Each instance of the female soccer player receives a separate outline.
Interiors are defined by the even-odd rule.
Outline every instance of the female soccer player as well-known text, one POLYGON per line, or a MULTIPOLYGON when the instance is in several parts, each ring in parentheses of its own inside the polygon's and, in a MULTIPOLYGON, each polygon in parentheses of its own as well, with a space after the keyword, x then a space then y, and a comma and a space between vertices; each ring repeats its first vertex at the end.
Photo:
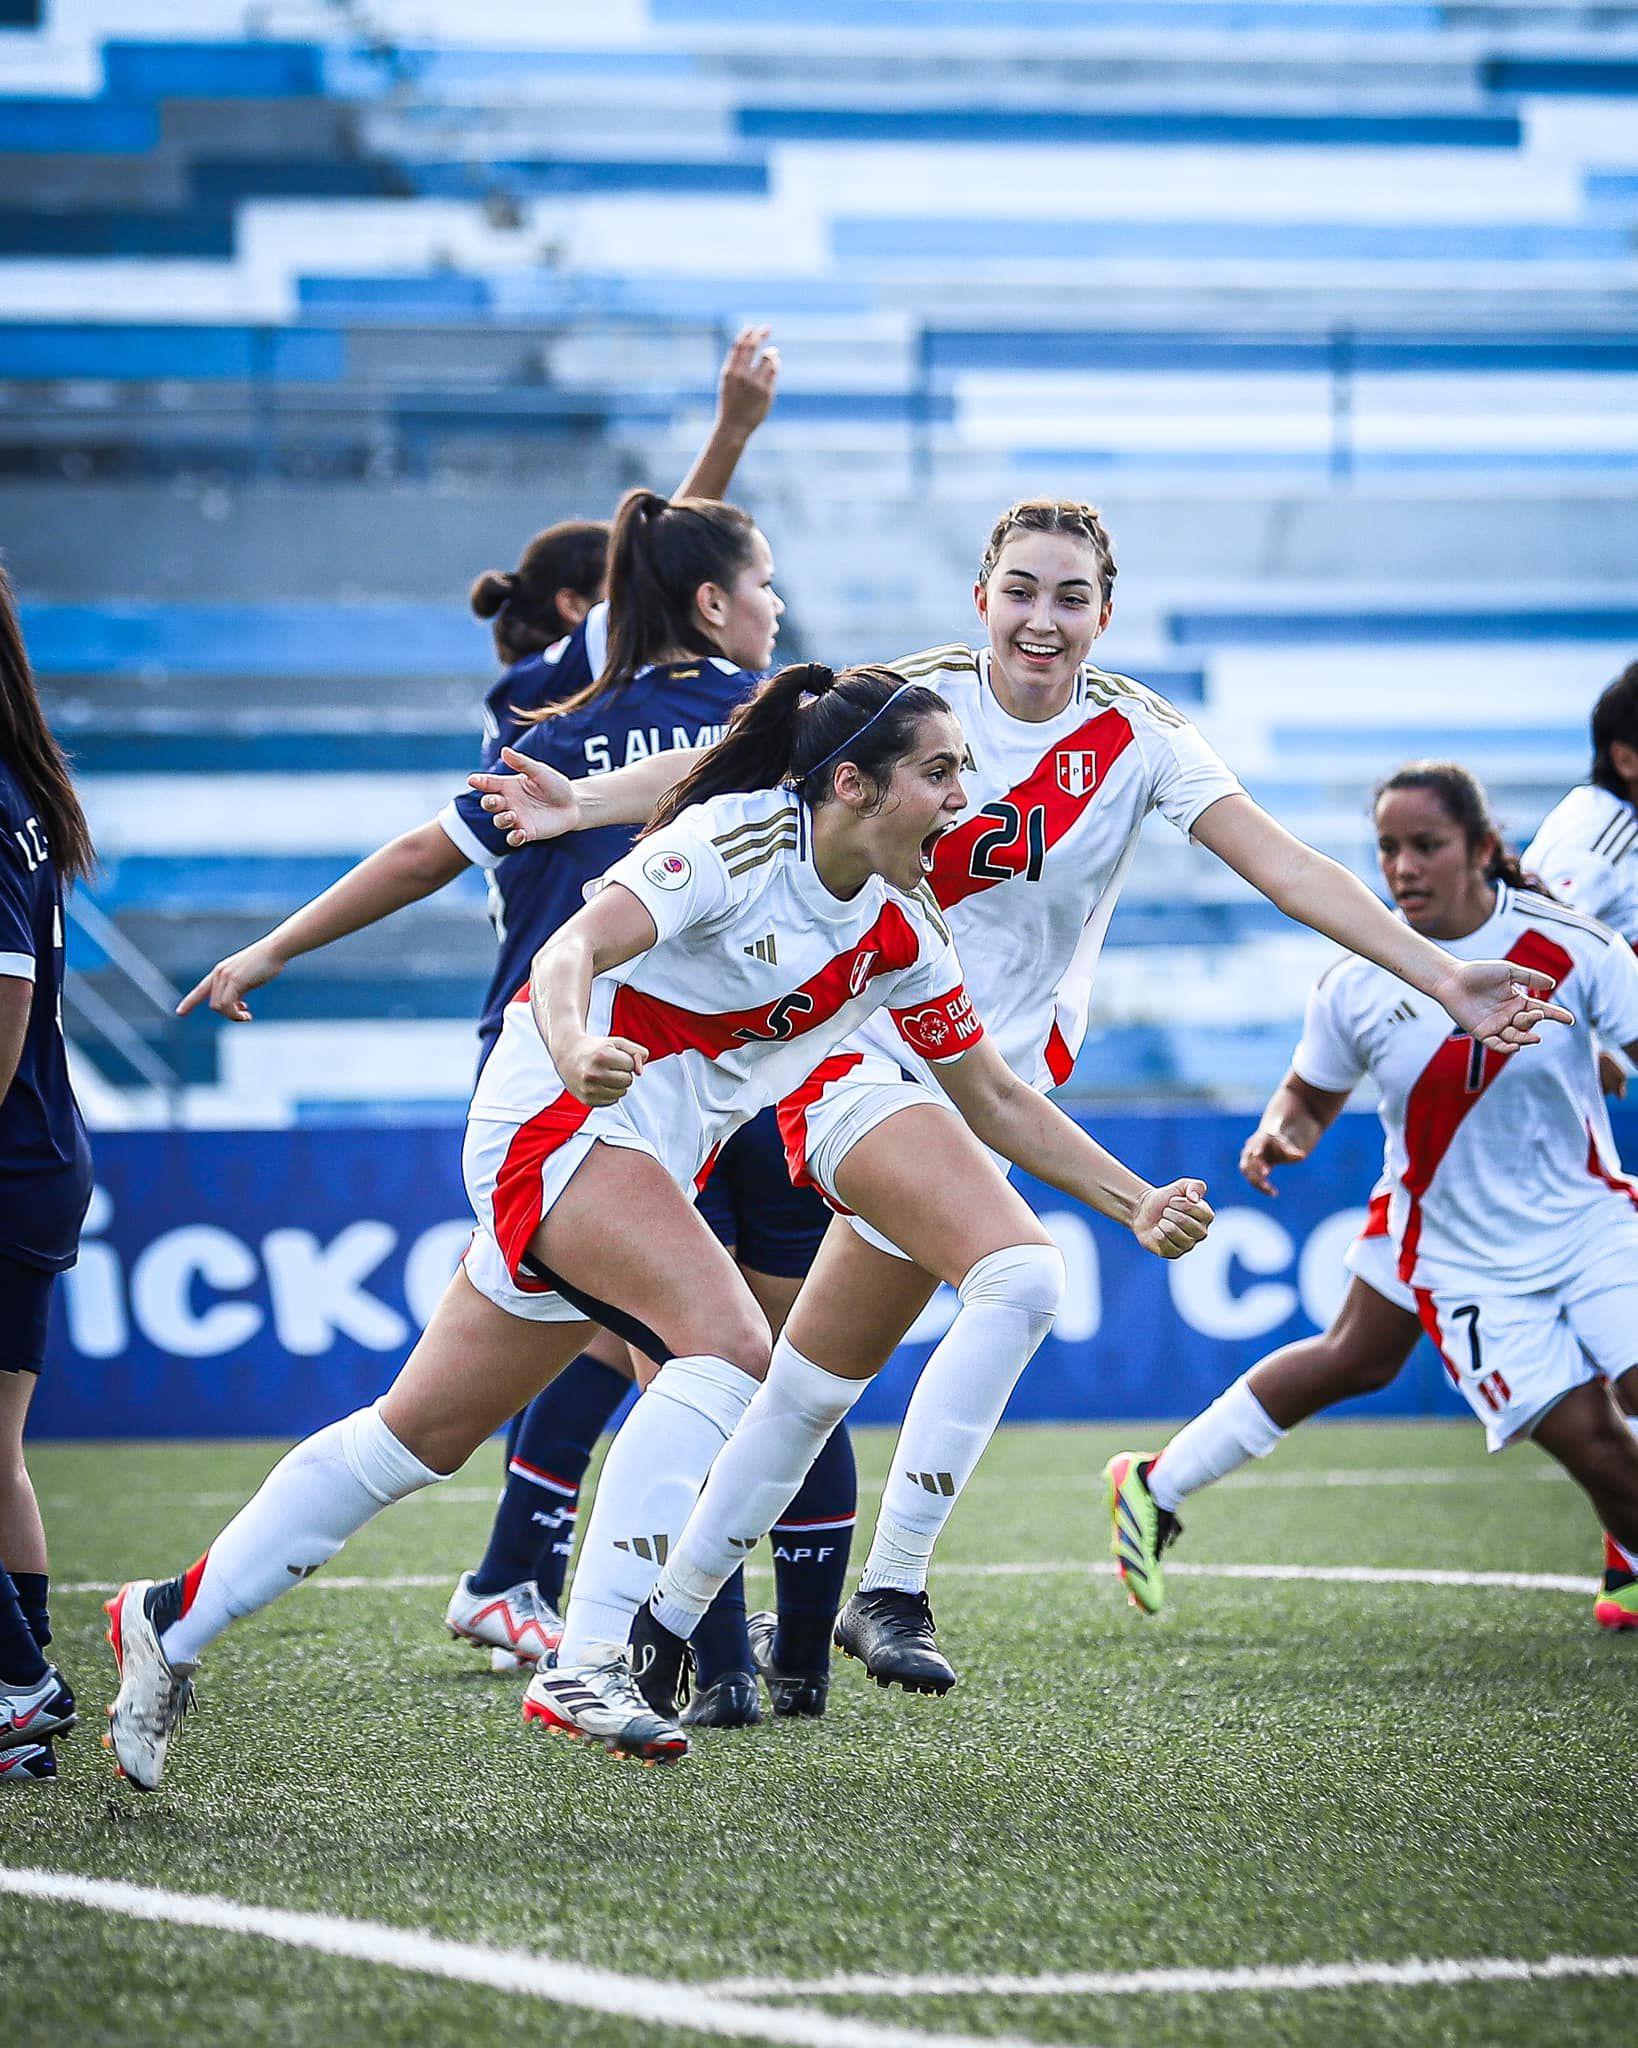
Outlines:
POLYGON ((52 1739, 76 1725, 74 1695, 44 1651, 50 1642, 47 1553, 43 1525, 23 1455, 26 1414, 44 1361, 51 1299, 57 1273, 73 1265, 93 1181, 88 1143, 71 1086, 59 1013, 64 973, 63 890, 93 866, 92 841, 64 759, 42 714, 9 584, 0 572, 0 1332, 0 1784, 20 1784, 56 1776, 52 1739))
MULTIPOLYGON (((1116 564, 1101 518, 1089 505, 1030 500, 1003 512, 987 541, 974 594, 988 646, 949 646, 891 664, 898 674, 937 685, 962 718, 977 813, 937 843, 930 885, 965 957, 987 1028, 1006 1061, 1037 1090, 1066 1079, 1084 1034, 1094 966, 1144 818, 1152 808, 1211 849, 1287 912, 1373 959, 1446 1006, 1457 1023, 1501 1047, 1529 1041, 1543 1008, 1518 993, 1548 980, 1508 963, 1459 962, 1408 929, 1345 869, 1296 840, 1253 802, 1185 717, 1143 686, 1090 665, 1090 649, 1108 623, 1116 564)), ((944 1105, 929 1068, 874 1025, 818 1067, 780 1111, 793 1163, 847 1218, 832 1228, 777 1348, 762 1402, 775 1405, 814 1363, 857 1383, 882 1367, 966 1242, 966 1209, 980 1171, 967 1134, 944 1105)), ((839 1618, 836 1641, 880 1680, 941 1693, 956 1673, 938 1646, 925 1590, 932 1548, 1046 1327, 974 1290, 923 1370, 905 1420, 860 1590, 839 1618)), ((669 760, 571 786, 509 754, 516 775, 474 778, 514 843, 646 812, 676 765, 669 760)), ((707 1544, 698 1520, 669 1563, 659 1596, 676 1633, 725 1554, 726 1525, 707 1544)), ((734 1459, 711 1481, 700 1516, 736 1508, 734 1459)))
MULTIPOLYGON (((1638 1446, 1618 1406, 1638 1408, 1638 1188, 1621 1177, 1600 1082, 1594 1033, 1638 1053, 1638 961, 1620 935, 1527 887, 1517 862, 1504 852, 1480 785, 1455 764, 1416 763, 1398 772, 1376 794, 1381 871, 1407 925, 1467 956, 1498 952, 1551 973, 1578 1022, 1527 1059, 1508 1060, 1449 1030, 1445 1015, 1411 999, 1381 970, 1343 958, 1316 985, 1293 1064, 1242 1153, 1241 1170, 1265 1194, 1274 1169, 1306 1158, 1367 1073, 1381 1088, 1388 1193, 1347 1258, 1355 1278, 1330 1334, 1348 1330, 1340 1367, 1315 1342, 1290 1346, 1254 1367, 1152 1459, 1123 1452, 1109 1468, 1115 1552, 1133 1602, 1152 1614, 1164 1603, 1160 1555, 1177 1533, 1181 1500, 1274 1446, 1287 1429, 1324 1406, 1388 1381, 1410 1348, 1395 1302, 1408 1298, 1460 1391, 1485 1424, 1491 1449, 1530 1435, 1578 1479, 1627 1555, 1638 1545, 1638 1446), (1377 1377, 1347 1368, 1351 1347, 1377 1377)), ((1632 1609, 1606 1590, 1597 1617, 1611 1626, 1632 1609)))
MULTIPOLYGON (((171 1581, 129 1583, 107 1604, 121 1680, 109 1738, 121 1768, 143 1789, 157 1785, 200 1653, 225 1627, 320 1567, 377 1509, 445 1476, 579 1348, 586 1319, 620 1330, 662 1365, 611 1451, 583 1552, 557 1670, 532 1681, 528 1706, 547 1720, 639 1756, 681 1755, 687 1737, 648 1711, 633 1685, 627 1634, 666 1545, 768 1366, 768 1328, 742 1278, 693 1209, 692 1190, 715 1145, 757 1110, 787 1094, 842 1036, 882 1009, 905 1046, 927 1055, 978 1135, 1130 1228, 1151 1250, 1174 1257, 1203 1237, 1209 1217, 1197 1182, 1150 1189, 1014 1076, 982 1036, 941 917, 921 886, 937 840, 963 810, 961 728, 935 692, 883 672, 791 668, 765 683, 600 891, 539 953, 528 993, 512 1003, 472 1105, 463 1163, 479 1229, 441 1305, 387 1396, 293 1450, 201 1559, 171 1581)), ((974 1146, 971 1205, 945 1274, 1014 1296, 1022 1283, 1044 1325, 1061 1290, 1061 1260, 1033 1216, 974 1146)), ((840 1421, 847 1384, 807 1367, 807 1404, 840 1421)))
POLYGON ((1621 932, 1632 943, 1638 946, 1638 662, 1633 662, 1602 692, 1591 715, 1591 733, 1594 755, 1590 779, 1567 794, 1542 823, 1522 860, 1525 871, 1538 876, 1555 895, 1621 932))

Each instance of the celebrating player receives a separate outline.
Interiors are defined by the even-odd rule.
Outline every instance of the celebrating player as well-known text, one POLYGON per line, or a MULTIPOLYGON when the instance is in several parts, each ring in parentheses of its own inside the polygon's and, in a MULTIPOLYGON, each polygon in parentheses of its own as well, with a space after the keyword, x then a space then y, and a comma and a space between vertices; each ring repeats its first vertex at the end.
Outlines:
MULTIPOLYGON (((1294 838, 1257 806, 1184 716, 1143 686, 1090 665, 1091 647, 1109 621, 1115 570, 1111 539, 1089 505, 1030 500, 1003 512, 983 554, 974 598, 989 635, 985 649, 948 646, 892 664, 897 674, 938 685, 963 721, 976 813, 936 845, 930 885, 965 956, 987 1030, 1012 1069, 1038 1090, 1067 1079, 1084 1033, 1096 959, 1145 816, 1154 809, 1211 849, 1287 912, 1373 959, 1446 1006, 1455 1022, 1500 1048, 1531 1042, 1542 1016, 1565 1017, 1519 991, 1548 987, 1548 978, 1508 963, 1457 961, 1397 921, 1354 876, 1294 838)), ((802 1389, 815 1369, 861 1383, 887 1362, 942 1276, 970 1265, 969 1207, 982 1176, 969 1136, 949 1113, 928 1067, 876 1025, 823 1062, 780 1110, 795 1173, 816 1183, 847 1220, 833 1226, 782 1337, 760 1403, 794 1444, 806 1428, 802 1389)), ((933 1546, 1046 1328, 1024 1289, 983 1276, 964 1286, 960 1312, 922 1372, 902 1430, 861 1587, 839 1618, 836 1640, 876 1678, 923 1691, 947 1691, 956 1675, 936 1639, 926 1586, 933 1546)), ((514 843, 647 812, 676 763, 652 763, 571 786, 511 754, 515 775, 475 778, 514 843)), ((749 1533, 735 1452, 715 1473, 688 1537, 674 1549, 658 1596, 677 1634, 731 1547, 749 1533)))
POLYGON ((1591 733, 1594 755, 1590 779, 1569 792, 1542 823, 1523 857, 1524 870, 1538 877, 1554 895, 1621 932, 1633 945, 1638 945, 1638 733, 1638 662, 1632 663, 1600 694, 1591 716, 1591 733))
POLYGON ((4 1306, 0 1359, 0 1785, 19 1785, 56 1776, 52 1739, 76 1725, 73 1692, 43 1653, 50 1642, 47 1542, 22 1450, 26 1416, 44 1359, 55 1276, 74 1264, 92 1182, 89 1147, 69 1078, 60 1011, 64 972, 63 887, 86 875, 94 862, 90 835, 65 762, 42 714, 9 583, 0 573, 0 1300, 4 1306))
MULTIPOLYGON (((479 1226, 462 1268, 386 1397, 298 1445, 197 1563, 165 1583, 130 1582, 107 1604, 120 1679, 109 1743, 134 1784, 156 1786, 202 1650, 228 1625, 320 1567, 376 1510, 445 1476, 579 1348, 587 1319, 624 1333, 662 1365, 612 1450, 584 1548, 557 1669, 531 1681, 529 1710, 630 1753, 666 1757, 684 1752, 687 1737, 643 1706, 627 1658, 628 1625, 711 1460, 744 1412, 769 1359, 768 1327, 741 1276, 692 1208, 692 1187, 722 1137, 795 1086, 840 1038, 883 1009, 906 1047, 929 1057, 978 1134, 1102 1211, 1120 1217, 1151 1250, 1173 1257, 1200 1239, 1210 1218, 1196 1183, 1152 1190, 1019 1081, 982 1037, 941 918, 921 886, 937 841, 963 811, 961 728, 934 691, 880 671, 783 670, 742 707, 641 844, 612 867, 602 890, 541 949, 527 1000, 513 1002, 472 1104, 463 1163, 479 1226)), ((967 1263, 990 1283, 1028 1273, 1043 1326, 1057 1305, 1062 1263, 1032 1215, 974 1148, 982 1174, 964 1236, 967 1263)), ((845 1383, 809 1367, 813 1404, 845 1409, 845 1383)))
MULTIPOLYGON (((1626 1557, 1638 1546, 1638 1446, 1617 1403, 1638 1409, 1638 1188, 1621 1176, 1599 1079, 1595 1033, 1638 1054, 1638 961, 1620 934, 1529 889, 1516 861, 1504 852, 1479 784, 1455 764, 1414 763, 1377 791, 1376 818, 1382 873, 1406 923, 1464 956, 1498 953, 1551 974, 1578 1021, 1525 1060, 1490 1052, 1373 966, 1343 958, 1315 986, 1292 1066, 1242 1153, 1242 1172, 1267 1194, 1274 1169, 1306 1158, 1367 1073, 1379 1085, 1386 1142, 1386 1192, 1347 1258, 1354 1277, 1331 1332, 1264 1359, 1152 1458, 1124 1452, 1108 1468, 1115 1551, 1132 1601, 1152 1614, 1165 1599, 1160 1555, 1178 1533, 1177 1512, 1185 1497, 1272 1448, 1289 1427, 1328 1404, 1389 1381, 1411 1348, 1399 1304, 1408 1300, 1496 1449, 1530 1435, 1581 1483, 1626 1557)), ((1618 1587, 1599 1599, 1598 1619, 1613 1627, 1638 1623, 1638 1606, 1618 1587)))

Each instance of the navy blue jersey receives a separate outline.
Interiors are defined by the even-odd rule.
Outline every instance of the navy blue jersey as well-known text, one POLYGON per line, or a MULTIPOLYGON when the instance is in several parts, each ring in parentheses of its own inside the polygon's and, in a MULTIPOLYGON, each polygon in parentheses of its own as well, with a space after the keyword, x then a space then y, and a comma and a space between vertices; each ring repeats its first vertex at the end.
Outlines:
MULTIPOLYGON (((583 906, 585 884, 601 876, 634 842, 636 827, 599 827, 519 850, 510 848, 476 792, 466 788, 439 815, 439 822, 459 851, 486 870, 500 953, 479 1024, 480 1067, 500 1030, 506 1004, 525 982, 534 953, 557 928, 583 906)), ((732 711, 760 679, 720 658, 650 667, 624 686, 569 714, 521 728, 514 749, 545 761, 571 778, 616 769, 656 753, 712 744, 721 737, 732 711)), ((601 622, 601 606, 586 623, 601 622)))
POLYGON ((80 1227, 91 1191, 91 1160, 84 1128, 70 1084, 60 1013, 64 969, 62 891, 41 821, 10 766, 0 761, 0 974, 33 983, 29 1020, 17 1069, 0 1105, 0 1254, 52 1272, 74 1264, 80 1227))
POLYGON ((607 604, 601 602, 575 631, 545 650, 508 667, 486 693, 483 708, 481 765, 484 771, 505 770, 499 758, 502 746, 517 747, 521 738, 534 728, 519 716, 578 693, 601 673, 607 646, 607 604))

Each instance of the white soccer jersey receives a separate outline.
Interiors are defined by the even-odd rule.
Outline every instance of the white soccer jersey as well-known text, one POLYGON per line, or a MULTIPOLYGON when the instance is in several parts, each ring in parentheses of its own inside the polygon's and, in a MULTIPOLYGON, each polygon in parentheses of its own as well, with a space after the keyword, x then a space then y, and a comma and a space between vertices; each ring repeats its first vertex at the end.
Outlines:
MULTIPOLYGON (((1146 814, 1157 808, 1185 835, 1210 803, 1240 790, 1241 784, 1190 722, 1161 698, 1130 679, 1083 667, 1067 707, 1053 718, 1035 724, 1008 714, 991 690, 990 655, 957 644, 891 663, 896 673, 925 683, 948 701, 963 726, 969 756, 962 777, 974 805, 959 825, 938 840, 930 885, 961 950, 969 990, 991 1038, 1018 1076, 1044 1090, 1068 1078, 1084 1036, 1096 962, 1146 814)), ((879 1018, 850 1042, 919 1071, 879 1018)))
POLYGON ((682 1186, 695 1180, 712 1152, 736 1127, 795 1088, 834 1045, 875 1012, 885 1012, 900 1053, 942 1063, 968 1050, 982 1037, 944 921, 928 897, 902 895, 875 876, 848 902, 831 895, 813 866, 809 811, 793 790, 725 794, 693 807, 614 864, 603 880, 629 889, 651 913, 659 936, 655 947, 593 981, 588 1020, 591 1032, 632 1039, 649 1049, 648 1065, 616 1104, 590 1108, 565 1090, 536 1026, 526 990, 509 1006, 500 1039, 482 1073, 469 1115, 474 1123, 520 1126, 504 1178, 522 1203, 516 1216, 497 1198, 494 1233, 514 1272, 539 1217, 540 1172, 515 1170, 525 1151, 534 1169, 572 1139, 604 1137, 652 1151, 682 1186))
POLYGON ((1571 790, 1544 820, 1523 857, 1523 866, 1554 894, 1620 932, 1632 944, 1638 947, 1638 813, 1632 805, 1596 784, 1583 784, 1571 790))
POLYGON ((1401 1280, 1426 1291, 1480 1285, 1491 1292, 1522 1293, 1562 1285, 1606 1232, 1627 1233, 1638 1261, 1638 1187, 1623 1178, 1597 1073, 1594 1034, 1623 1045, 1638 1039, 1638 960, 1619 934, 1542 896, 1501 886, 1492 918, 1467 938, 1441 943, 1461 959, 1505 958, 1555 976, 1557 997, 1576 1015, 1573 1027, 1545 1025, 1538 1044, 1509 1057, 1489 1051, 1458 1030, 1438 1005, 1374 964, 1346 955, 1323 976, 1310 995, 1303 1035, 1291 1064, 1301 1079, 1322 1090, 1348 1092, 1368 1072, 1380 1087, 1390 1225, 1401 1280))

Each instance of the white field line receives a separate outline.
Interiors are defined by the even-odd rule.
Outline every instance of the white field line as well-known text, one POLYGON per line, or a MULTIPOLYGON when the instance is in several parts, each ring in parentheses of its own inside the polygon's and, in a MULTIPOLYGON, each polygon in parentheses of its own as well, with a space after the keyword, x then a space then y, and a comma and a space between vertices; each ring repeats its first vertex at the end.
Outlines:
POLYGON ((261 1938, 284 1946, 536 1998, 558 2005, 629 2019, 655 2030, 648 2038, 668 2040, 680 2033, 787 2044, 794 2048, 1051 2048, 1037 2040, 927 2032, 822 2014, 793 2012, 742 2003, 690 1984, 626 1976, 594 1967, 439 1937, 427 1931, 251 1905, 213 1896, 185 1894, 65 1873, 0 1869, 0 1892, 68 1904, 134 1919, 261 1938))
POLYGON ((1378 1987, 1455 1987, 1473 1983, 1560 1980, 1570 1978, 1618 1979, 1638 1976, 1638 1956, 1551 1956, 1537 1960, 1495 1958, 1259 1966, 1225 1969, 1161 1969, 1123 1973, 1095 1972, 1031 1976, 1011 1975, 837 1976, 800 1981, 771 1979, 725 1979, 708 1988, 729 1997, 808 1997, 841 1995, 886 1998, 930 1996, 997 1996, 1010 1998, 1120 1996, 1149 1993, 1180 1996, 1235 1992, 1267 1993, 1378 1987))
MULTIPOLYGON (((1370 1585, 1412 1585, 1439 1588, 1552 1592, 1590 1598, 1597 1589, 1593 1578, 1570 1575, 1355 1566, 1313 1566, 1278 1564, 1188 1564, 1171 1562, 1166 1567, 1168 1575, 1204 1579, 1370 1585)), ((943 1579, 1026 1578, 1053 1575, 1114 1577, 1113 1562, 1073 1560, 942 1565, 936 1574, 943 1579)), ((312 1587, 344 1592, 448 1589, 452 1574, 330 1575, 321 1572, 305 1583, 312 1587)), ((66 1594, 109 1594, 119 1589, 115 1581, 54 1582, 54 1590, 66 1594)), ((758 1576, 771 1577, 771 1566, 753 1565, 745 1568, 758 1576)))

